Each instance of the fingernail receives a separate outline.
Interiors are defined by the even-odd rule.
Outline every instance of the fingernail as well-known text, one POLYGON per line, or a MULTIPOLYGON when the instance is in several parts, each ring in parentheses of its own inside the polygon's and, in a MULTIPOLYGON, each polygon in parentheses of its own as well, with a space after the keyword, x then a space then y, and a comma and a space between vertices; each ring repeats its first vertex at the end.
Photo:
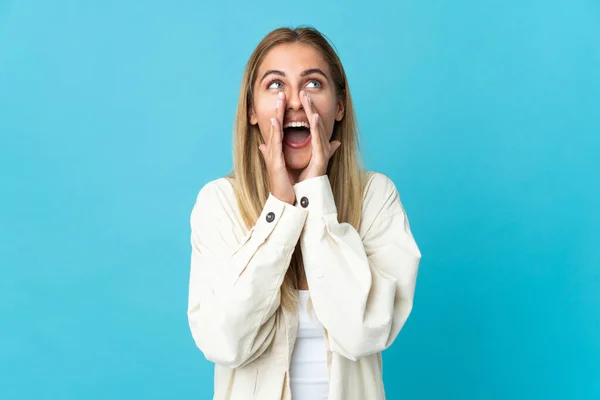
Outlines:
POLYGON ((315 125, 318 124, 319 119, 319 115, 317 114, 315 114, 314 117, 314 123, 315 125))
POLYGON ((271 118, 270 121, 271 119, 271 123, 274 127, 275 123, 275 118, 271 118))
POLYGON ((281 90, 278 94, 279 98, 282 99, 284 98, 284 92, 281 92, 281 90))
POLYGON ((310 104, 312 103, 311 100, 310 96, 307 94, 306 95, 307 99, 310 104))

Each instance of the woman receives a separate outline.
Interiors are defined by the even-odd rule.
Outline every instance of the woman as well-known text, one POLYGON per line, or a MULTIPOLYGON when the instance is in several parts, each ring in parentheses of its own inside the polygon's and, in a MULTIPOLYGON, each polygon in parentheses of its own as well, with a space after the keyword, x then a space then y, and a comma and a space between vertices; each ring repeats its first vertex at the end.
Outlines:
POLYGON ((234 174, 206 184, 200 191, 191 215, 191 238, 192 250, 188 316, 193 338, 207 359, 215 363, 215 399, 376 400, 385 398, 382 376, 381 352, 392 344, 411 311, 420 254, 394 184, 383 174, 364 171, 358 163, 357 131, 352 103, 344 69, 332 46, 313 28, 281 29, 269 33, 252 53, 244 74, 235 127, 234 174))

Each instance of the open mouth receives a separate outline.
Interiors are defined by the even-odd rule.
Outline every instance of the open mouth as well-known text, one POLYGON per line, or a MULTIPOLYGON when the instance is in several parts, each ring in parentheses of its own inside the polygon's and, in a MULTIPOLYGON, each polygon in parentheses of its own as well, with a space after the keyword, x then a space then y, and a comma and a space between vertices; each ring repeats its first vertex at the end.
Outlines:
POLYGON ((306 143, 310 135, 310 128, 307 122, 301 121, 296 122, 289 122, 285 125, 283 130, 284 136, 284 140, 289 144, 298 146, 306 143))

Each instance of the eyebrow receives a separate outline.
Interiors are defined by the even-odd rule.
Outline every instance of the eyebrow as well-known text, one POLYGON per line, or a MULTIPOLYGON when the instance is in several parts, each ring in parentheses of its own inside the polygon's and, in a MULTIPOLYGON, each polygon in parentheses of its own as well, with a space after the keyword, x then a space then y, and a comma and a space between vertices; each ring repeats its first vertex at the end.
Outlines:
MULTIPOLYGON (((322 75, 328 82, 329 80, 327 76, 321 69, 317 68, 314 68, 303 71, 300 75, 303 77, 312 74, 317 74, 322 75)), ((277 70, 267 70, 261 79, 261 83, 268 75, 273 74, 285 77, 286 75, 283 71, 277 70)))

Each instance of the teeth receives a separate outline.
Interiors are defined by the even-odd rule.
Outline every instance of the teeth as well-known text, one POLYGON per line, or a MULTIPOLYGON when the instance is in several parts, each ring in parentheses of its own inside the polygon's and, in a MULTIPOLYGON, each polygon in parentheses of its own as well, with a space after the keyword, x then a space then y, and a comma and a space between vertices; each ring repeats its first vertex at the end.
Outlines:
POLYGON ((309 125, 305 122, 288 122, 284 127, 284 128, 295 127, 300 127, 309 128, 309 125))

